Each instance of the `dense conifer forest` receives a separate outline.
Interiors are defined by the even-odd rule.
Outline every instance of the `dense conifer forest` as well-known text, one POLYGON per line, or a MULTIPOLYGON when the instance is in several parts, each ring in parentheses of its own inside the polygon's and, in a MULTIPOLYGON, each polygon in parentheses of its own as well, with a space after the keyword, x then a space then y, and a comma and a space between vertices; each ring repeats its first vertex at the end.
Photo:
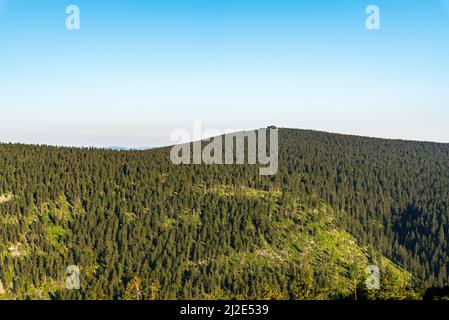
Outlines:
POLYGON ((449 144, 378 139, 290 129, 279 129, 279 172, 273 176, 260 176, 257 165, 172 165, 168 148, 139 151, 122 151, 8 144, 0 144, 0 298, 11 299, 324 299, 422 299, 428 287, 442 287, 448 284, 449 190, 449 144), (381 273, 380 290, 368 290, 365 285, 367 265, 379 265, 381 273), (66 268, 70 265, 79 266, 81 276, 79 290, 66 290, 66 268))

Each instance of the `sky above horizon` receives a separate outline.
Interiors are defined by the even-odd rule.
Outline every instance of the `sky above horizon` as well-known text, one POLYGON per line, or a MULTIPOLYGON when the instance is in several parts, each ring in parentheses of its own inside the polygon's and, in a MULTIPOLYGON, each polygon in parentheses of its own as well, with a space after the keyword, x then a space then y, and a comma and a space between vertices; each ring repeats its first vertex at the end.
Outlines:
POLYGON ((141 147, 169 144, 170 131, 179 128, 192 130, 193 121, 202 121, 203 129, 249 129, 272 125, 378 137, 449 142, 449 0, 313 0, 178 0, 120 1, 0 0, 0 142, 13 142, 83 146, 113 146, 141 147), (381 30, 366 30, 365 25, 365 8, 372 3, 380 8, 381 30), (70 31, 65 28, 66 7, 72 3, 80 7, 80 30, 70 31))

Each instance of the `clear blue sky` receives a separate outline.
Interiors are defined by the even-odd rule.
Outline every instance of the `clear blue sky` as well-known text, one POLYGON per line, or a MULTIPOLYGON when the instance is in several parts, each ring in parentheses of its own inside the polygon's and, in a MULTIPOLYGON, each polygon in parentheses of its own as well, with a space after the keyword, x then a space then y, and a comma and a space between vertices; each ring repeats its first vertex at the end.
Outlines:
POLYGON ((66 145, 123 146, 148 146, 169 143, 169 132, 176 128, 191 128, 193 120, 201 120, 206 128, 253 128, 273 125, 384 137, 449 142, 449 0, 308 0, 176 0, 118 1, 0 0, 0 141, 66 145), (65 7, 71 4, 79 5, 81 12, 81 30, 68 32, 65 27, 65 7), (381 30, 369 31, 365 28, 365 7, 371 4, 379 5, 381 12, 381 30))

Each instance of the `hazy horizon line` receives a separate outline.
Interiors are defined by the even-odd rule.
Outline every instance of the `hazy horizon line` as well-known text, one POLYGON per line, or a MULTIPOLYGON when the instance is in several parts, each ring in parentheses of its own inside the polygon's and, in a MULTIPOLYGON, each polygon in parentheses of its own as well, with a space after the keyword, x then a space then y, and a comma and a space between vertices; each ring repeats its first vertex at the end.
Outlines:
MULTIPOLYGON (((142 146, 129 146, 117 144, 105 145, 94 145, 72 144, 62 144, 40 143, 30 143, 18 141, 4 141, 0 139, 0 144, 4 145, 7 144, 11 144, 27 146, 35 146, 63 148, 95 149, 102 150, 100 149, 115 151, 143 151, 167 147, 183 143, 172 142, 158 143, 152 145, 142 146)), ((330 131, 318 129, 287 127, 280 127, 274 126, 278 129, 285 130, 296 130, 338 135, 379 140, 398 141, 406 142, 427 143, 436 144, 449 145, 449 141, 445 142, 441 141, 425 140, 407 138, 372 136, 353 133, 349 133, 330 131)), ((234 132, 248 131, 261 129, 265 127, 261 127, 257 129, 242 129, 234 132)), ((209 136, 207 137, 203 137, 202 140, 214 138, 216 136, 209 136)), ((185 143, 192 143, 198 140, 192 139, 185 143)), ((217 136, 225 135, 229 133, 223 133, 217 136)))

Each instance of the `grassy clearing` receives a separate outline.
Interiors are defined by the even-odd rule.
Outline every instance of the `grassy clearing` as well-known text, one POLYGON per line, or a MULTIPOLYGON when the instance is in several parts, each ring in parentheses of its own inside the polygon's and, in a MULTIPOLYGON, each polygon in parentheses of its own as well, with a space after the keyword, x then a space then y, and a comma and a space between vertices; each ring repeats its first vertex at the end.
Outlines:
POLYGON ((14 199, 14 195, 11 193, 7 193, 0 195, 0 204, 6 203, 13 200, 14 199))

